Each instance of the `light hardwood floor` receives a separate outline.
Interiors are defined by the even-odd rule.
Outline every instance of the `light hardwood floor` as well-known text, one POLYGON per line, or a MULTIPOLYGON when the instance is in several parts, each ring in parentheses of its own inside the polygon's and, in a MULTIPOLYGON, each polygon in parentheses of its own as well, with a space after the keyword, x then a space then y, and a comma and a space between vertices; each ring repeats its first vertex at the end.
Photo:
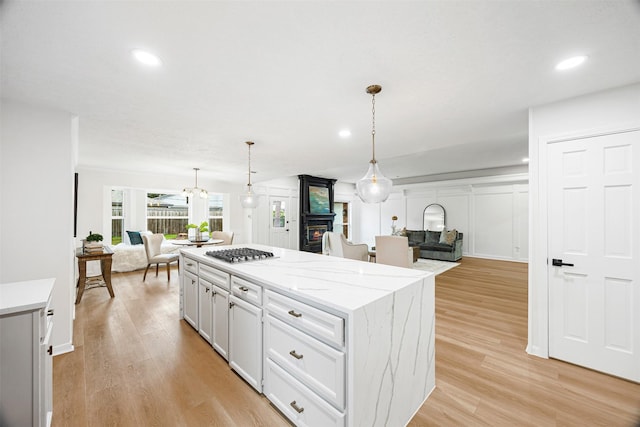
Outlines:
MULTIPOLYGON (((177 270, 168 284, 164 275, 148 277, 144 283, 140 272, 113 274, 115 298, 111 300, 105 288, 87 290, 77 308, 74 326, 74 352, 54 357, 54 409, 53 426, 288 426, 286 420, 261 396, 231 371, 225 361, 185 322, 179 319, 177 270)), ((519 263, 463 258, 461 265, 438 276, 436 280, 436 389, 409 424, 413 427, 424 426, 633 426, 640 418, 640 385, 555 360, 537 358, 526 354, 527 326, 527 265, 519 263)))

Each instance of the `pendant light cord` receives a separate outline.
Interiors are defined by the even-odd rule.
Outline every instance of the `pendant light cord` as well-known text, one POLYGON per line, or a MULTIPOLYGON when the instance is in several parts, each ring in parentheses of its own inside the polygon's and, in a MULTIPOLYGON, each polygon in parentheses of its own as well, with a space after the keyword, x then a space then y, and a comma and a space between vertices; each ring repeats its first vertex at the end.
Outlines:
POLYGON ((375 94, 376 93, 372 94, 372 133, 371 131, 372 137, 372 159, 371 163, 376 163, 375 154, 375 94))

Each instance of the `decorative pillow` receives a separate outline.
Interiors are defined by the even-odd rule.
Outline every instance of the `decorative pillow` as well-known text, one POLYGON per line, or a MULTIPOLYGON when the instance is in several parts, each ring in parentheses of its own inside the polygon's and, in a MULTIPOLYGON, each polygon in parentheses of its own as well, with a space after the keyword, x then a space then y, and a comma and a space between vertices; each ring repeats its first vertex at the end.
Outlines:
POLYGON ((457 230, 453 229, 454 230, 447 231, 443 231, 441 234, 440 238, 439 243, 441 243, 449 245, 453 245, 457 237, 457 230))
POLYGON ((143 243, 140 232, 134 231, 127 231, 131 245, 139 245, 143 244, 143 243))
POLYGON ((441 235, 441 232, 437 231, 431 231, 427 230, 425 233, 425 243, 430 244, 439 243, 441 235))

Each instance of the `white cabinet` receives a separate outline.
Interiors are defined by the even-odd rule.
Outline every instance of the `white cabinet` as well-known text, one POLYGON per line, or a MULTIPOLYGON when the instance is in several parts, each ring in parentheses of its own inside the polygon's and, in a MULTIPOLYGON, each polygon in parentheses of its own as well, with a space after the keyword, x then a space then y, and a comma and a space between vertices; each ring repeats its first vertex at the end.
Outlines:
POLYGON ((229 324, 228 320, 229 310, 229 292, 226 290, 216 285, 213 285, 212 290, 212 344, 214 349, 228 361, 229 337, 229 324))
POLYGON ((264 393, 294 424, 301 426, 344 426, 346 399, 346 356, 344 350, 344 319, 274 292, 267 290, 265 294, 266 317, 264 330, 265 360, 265 370, 264 393))
POLYGON ((207 342, 212 343, 212 287, 213 285, 201 277, 198 280, 198 321, 199 333, 207 342))
POLYGON ((234 294, 229 297, 229 365, 257 391, 262 393, 262 309, 243 300, 234 294))
POLYGON ((53 311, 49 307, 54 278, 34 281, 0 284, 0 424, 10 426, 50 426, 52 415, 52 348, 50 341, 53 325, 52 319, 53 311))
POLYGON ((183 296, 184 318, 189 324, 197 330, 199 330, 198 319, 198 277, 193 273, 185 269, 182 282, 183 286, 183 296))

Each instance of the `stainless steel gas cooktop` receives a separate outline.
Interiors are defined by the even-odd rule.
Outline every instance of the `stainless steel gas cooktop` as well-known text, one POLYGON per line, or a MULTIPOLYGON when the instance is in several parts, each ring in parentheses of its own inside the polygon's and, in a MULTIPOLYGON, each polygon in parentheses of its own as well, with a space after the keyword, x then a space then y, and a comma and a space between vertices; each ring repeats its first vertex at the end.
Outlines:
POLYGON ((231 249, 226 249, 207 251, 206 255, 226 262, 233 263, 262 260, 274 257, 273 253, 251 248, 235 248, 231 249))

